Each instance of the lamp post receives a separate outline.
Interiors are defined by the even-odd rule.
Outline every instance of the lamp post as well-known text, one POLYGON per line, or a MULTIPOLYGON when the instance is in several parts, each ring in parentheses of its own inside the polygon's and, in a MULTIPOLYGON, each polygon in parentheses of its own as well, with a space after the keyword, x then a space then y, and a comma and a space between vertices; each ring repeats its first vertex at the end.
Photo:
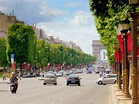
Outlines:
POLYGON ((137 47, 136 44, 137 46, 137 16, 139 16, 139 12, 136 12, 136 6, 138 6, 139 4, 139 0, 129 0, 129 4, 133 6, 134 8, 132 12, 130 14, 132 19, 131 23, 132 22, 131 28, 132 32, 131 35, 132 33, 132 67, 131 71, 132 70, 131 74, 131 78, 132 84, 131 82, 132 86, 131 84, 132 88, 132 104, 138 104, 138 87, 137 82, 138 84, 137 71, 137 55, 136 51, 137 47))
POLYGON ((127 19, 123 21, 121 21, 121 29, 122 27, 121 31, 123 38, 123 49, 124 47, 123 52, 123 61, 124 59, 123 63, 123 67, 124 65, 123 70, 123 82, 124 80, 123 84, 123 88, 124 96, 126 97, 130 97, 129 90, 129 70, 128 63, 128 59, 127 54, 128 56, 127 51, 128 53, 127 48, 127 41, 128 35, 127 34, 129 27, 129 20, 127 19))
MULTIPOLYGON (((119 47, 117 47, 118 57, 117 63, 118 61, 117 68, 117 87, 120 91, 122 89, 121 82, 122 71, 121 68, 121 54, 120 45, 120 41, 119 43, 119 47)), ((121 32, 122 25, 120 23, 117 28, 117 38, 121 36, 122 35, 118 35, 122 33, 121 32)))
POLYGON ((121 70, 120 57, 121 55, 120 48, 118 48, 118 69, 117 67, 118 71, 118 79, 117 83, 118 85, 118 89, 122 89, 121 84, 121 70))

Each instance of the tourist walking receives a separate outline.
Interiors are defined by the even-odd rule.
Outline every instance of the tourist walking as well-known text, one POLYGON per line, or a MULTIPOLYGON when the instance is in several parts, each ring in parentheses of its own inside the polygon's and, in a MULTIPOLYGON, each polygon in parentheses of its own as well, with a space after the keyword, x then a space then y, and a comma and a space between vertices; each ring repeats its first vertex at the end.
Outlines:
POLYGON ((6 80, 6 77, 4 72, 3 75, 3 81, 6 80))

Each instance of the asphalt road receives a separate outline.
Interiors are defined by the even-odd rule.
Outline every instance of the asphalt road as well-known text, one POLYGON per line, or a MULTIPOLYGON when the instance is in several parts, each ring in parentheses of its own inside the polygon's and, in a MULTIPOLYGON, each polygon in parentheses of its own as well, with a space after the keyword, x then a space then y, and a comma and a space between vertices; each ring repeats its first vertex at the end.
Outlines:
POLYGON ((19 87, 17 93, 18 94, 11 94, 11 92, 9 90, 9 84, 3 82, 1 78, 0 81, 0 103, 3 104, 116 104, 116 100, 115 100, 113 88, 113 84, 101 85, 97 85, 96 83, 96 79, 100 78, 98 74, 87 74, 83 73, 85 74, 80 74, 81 80, 81 86, 73 85, 66 86, 66 78, 64 77, 59 77, 58 80, 58 85, 42 85, 43 80, 38 80, 38 78, 22 78, 22 80, 19 80, 19 87))

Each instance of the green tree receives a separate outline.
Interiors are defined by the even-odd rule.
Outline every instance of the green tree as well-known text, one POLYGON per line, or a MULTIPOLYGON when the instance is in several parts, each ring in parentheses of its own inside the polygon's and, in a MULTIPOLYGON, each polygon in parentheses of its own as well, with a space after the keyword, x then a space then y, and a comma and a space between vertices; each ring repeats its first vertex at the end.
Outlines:
POLYGON ((35 46, 35 42, 36 38, 35 33, 32 27, 31 26, 27 26, 22 24, 15 24, 11 25, 8 29, 8 42, 10 47, 9 48, 9 55, 12 54, 14 54, 16 63, 19 64, 20 62, 20 64, 24 62, 28 62, 32 64, 34 61, 34 57, 35 53, 34 52, 35 46))
POLYGON ((48 42, 47 44, 43 38, 42 40, 38 40, 37 42, 37 46, 36 51, 37 49, 36 54, 36 62, 37 66, 41 67, 43 70, 43 67, 47 65, 49 61, 48 58, 49 60, 49 55, 50 45, 48 42))
POLYGON ((126 0, 90 0, 89 4, 90 6, 90 10, 92 13, 95 19, 95 24, 100 37, 100 41, 104 44, 107 51, 107 54, 110 65, 112 65, 114 62, 114 57, 113 53, 115 52, 114 47, 119 45, 118 44, 118 43, 116 30, 120 21, 125 19, 128 18, 129 18, 129 13, 127 12, 131 9, 130 8, 127 4, 128 4, 128 1, 126 0), (98 8, 101 7, 102 9, 98 8))
POLYGON ((6 55, 6 39, 4 38, 0 38, 0 48, 1 46, 0 51, 0 65, 1 67, 5 67, 8 66, 8 61, 6 55))

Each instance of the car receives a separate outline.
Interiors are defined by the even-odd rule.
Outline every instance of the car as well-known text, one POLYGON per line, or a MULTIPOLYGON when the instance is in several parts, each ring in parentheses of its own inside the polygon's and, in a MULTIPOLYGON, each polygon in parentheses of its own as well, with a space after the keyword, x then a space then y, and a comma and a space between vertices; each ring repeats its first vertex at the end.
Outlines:
POLYGON ((77 74, 79 74, 83 72, 81 69, 76 69, 74 73, 77 74))
POLYGON ((58 77, 62 77, 63 76, 63 72, 60 72, 60 71, 56 73, 57 78, 58 77))
POLYGON ((100 85, 105 84, 115 84, 117 79, 117 74, 107 74, 103 77, 100 78, 95 82, 100 85))
POLYGON ((82 79, 78 76, 80 75, 69 75, 67 78, 67 84, 66 82, 67 86, 70 84, 78 84, 78 86, 82 85, 80 83, 80 79, 82 79))
POLYGON ((52 74, 46 74, 44 77, 44 78, 43 82, 44 80, 43 85, 49 84, 52 84, 57 85, 57 79, 56 75, 52 74))
POLYGON ((24 73, 23 76, 23 78, 29 78, 30 77, 30 73, 24 73))
POLYGON ((49 72, 44 72, 44 75, 51 74, 55 74, 55 72, 51 71, 47 71, 49 72))

